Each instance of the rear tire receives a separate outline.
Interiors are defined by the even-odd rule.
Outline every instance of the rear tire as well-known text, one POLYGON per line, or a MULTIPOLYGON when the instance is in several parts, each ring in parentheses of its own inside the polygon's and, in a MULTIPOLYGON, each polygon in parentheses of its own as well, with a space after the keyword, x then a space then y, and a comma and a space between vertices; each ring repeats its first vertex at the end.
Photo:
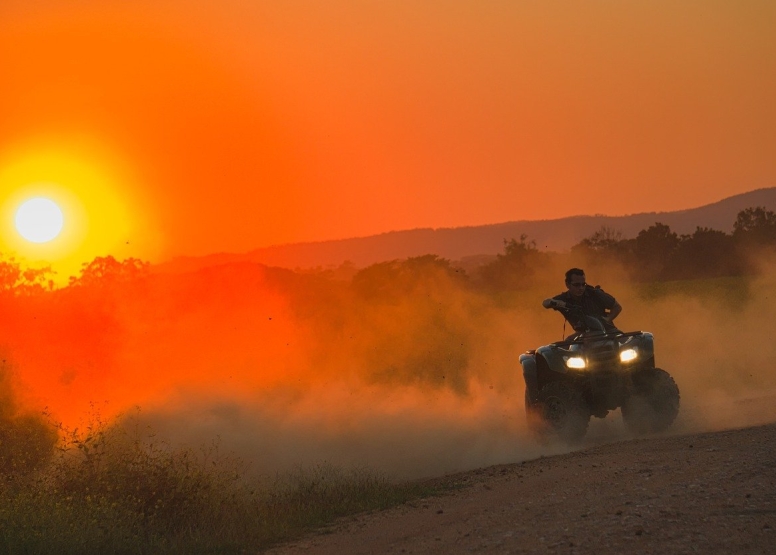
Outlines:
POLYGON ((672 377, 665 371, 659 368, 652 368, 638 372, 634 377, 635 392, 626 401, 622 407, 622 416, 627 427, 634 433, 643 434, 661 432, 667 429, 674 421, 678 414, 680 402, 680 395, 678 387, 672 377))
POLYGON ((529 425, 543 438, 556 438, 569 443, 577 443, 585 436, 590 418, 590 411, 580 391, 563 381, 554 381, 546 385, 539 391, 537 403, 531 407, 527 403, 526 407, 528 415, 529 425))

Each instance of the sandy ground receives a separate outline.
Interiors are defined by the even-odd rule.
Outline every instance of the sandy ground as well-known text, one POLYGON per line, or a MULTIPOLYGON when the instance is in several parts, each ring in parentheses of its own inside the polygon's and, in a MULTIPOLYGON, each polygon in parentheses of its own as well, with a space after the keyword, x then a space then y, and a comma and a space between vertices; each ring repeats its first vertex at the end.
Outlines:
MULTIPOLYGON (((713 432, 700 432, 687 424, 677 435, 619 440, 602 444, 600 440, 578 451, 439 478, 456 485, 452 492, 385 511, 354 516, 291 544, 270 550, 271 555, 330 554, 566 553, 570 554, 671 553, 747 553, 776 554, 776 424, 771 423, 713 432)), ((773 410, 772 398, 761 403, 773 410)))

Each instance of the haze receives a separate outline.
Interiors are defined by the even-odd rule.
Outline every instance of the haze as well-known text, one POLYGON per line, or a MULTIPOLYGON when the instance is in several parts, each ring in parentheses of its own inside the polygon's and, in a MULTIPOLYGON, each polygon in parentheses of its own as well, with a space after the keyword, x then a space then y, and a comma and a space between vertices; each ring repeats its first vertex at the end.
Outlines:
MULTIPOLYGON (((125 281, 106 271, 62 290, 36 295, 2 295, 0 393, 31 412, 44 409, 69 430, 131 416, 137 428, 173 444, 204 445, 218 438, 223 449, 241 455, 256 471, 267 473, 324 461, 343 466, 367 466, 397 477, 418 477, 525 459, 569 448, 537 444, 526 431, 519 353, 565 336, 561 317, 541 308, 541 299, 560 290, 567 257, 532 272, 533 287, 484 294, 455 271, 428 257, 402 262, 403 266, 377 264, 344 281, 328 272, 302 273, 242 263, 210 268, 187 274, 141 276, 125 281)), ((625 309, 617 324, 624 329, 647 329, 656 335, 656 363, 674 375, 682 394, 681 416, 669 432, 716 429, 766 422, 775 417, 772 401, 776 380, 769 366, 774 354, 768 315, 776 297, 771 263, 750 277, 723 278, 645 285, 630 282, 617 264, 591 264, 578 256, 574 260, 588 268, 588 279, 618 296, 625 309)), ((591 425, 590 441, 628 438, 617 412, 591 425)))

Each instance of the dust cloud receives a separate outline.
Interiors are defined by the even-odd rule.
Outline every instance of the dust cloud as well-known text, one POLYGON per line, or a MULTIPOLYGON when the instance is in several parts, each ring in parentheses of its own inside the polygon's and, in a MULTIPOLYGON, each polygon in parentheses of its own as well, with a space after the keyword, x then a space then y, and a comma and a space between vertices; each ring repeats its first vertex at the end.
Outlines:
MULTIPOLYGON (((345 279, 327 271, 295 272, 251 264, 233 264, 180 275, 153 275, 128 283, 74 286, 32 297, 2 297, 2 354, 16 369, 18 394, 27 407, 44 408, 67 428, 85 426, 95 413, 108 420, 131 417, 155 435, 177 444, 198 445, 218 439, 221 448, 245 458, 254 470, 264 474, 322 462, 373 468, 399 479, 430 476, 561 452, 567 447, 538 445, 525 428, 520 352, 564 337, 561 315, 541 308, 541 299, 561 292, 568 259, 551 260, 521 288, 508 291, 485 291, 452 265, 433 256, 373 265, 345 279)), ((630 282, 624 269, 577 260, 571 263, 588 269, 588 279, 615 295, 625 308, 617 323, 624 330, 642 329, 655 333, 656 363, 674 376, 683 397, 680 416, 670 433, 738 427, 776 419, 776 374, 773 370, 772 309, 776 307, 776 282, 767 262, 756 277, 648 284, 630 282)), ((626 437, 617 413, 591 423, 588 443, 626 437)))

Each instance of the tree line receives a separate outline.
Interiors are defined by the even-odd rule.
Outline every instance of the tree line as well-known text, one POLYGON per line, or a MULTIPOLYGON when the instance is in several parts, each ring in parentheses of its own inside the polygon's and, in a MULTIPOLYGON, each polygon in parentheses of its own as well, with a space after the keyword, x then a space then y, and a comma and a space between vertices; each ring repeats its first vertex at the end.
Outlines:
MULTIPOLYGON (((396 296, 405 293, 429 275, 429 269, 446 274, 460 284, 487 291, 515 290, 535 283, 545 268, 560 261, 575 265, 580 261, 598 266, 617 264, 625 269, 632 280, 642 282, 748 275, 758 271, 758 264, 767 254, 776 252, 776 213, 758 205, 738 212, 731 233, 700 226, 691 234, 678 234, 665 224, 658 222, 640 231, 634 238, 625 238, 620 230, 605 226, 571 247, 569 253, 542 252, 527 235, 504 240, 504 251, 490 261, 465 271, 453 262, 433 254, 377 263, 359 270, 346 261, 339 269, 320 269, 283 272, 286 276, 293 273, 316 274, 322 278, 341 280, 344 275, 355 290, 363 294, 396 296)), ((119 288, 152 277, 151 267, 148 262, 133 258, 120 261, 111 256, 104 256, 83 264, 79 275, 70 277, 66 289, 119 288)), ((13 257, 0 257, 0 295, 29 296, 55 290, 51 268, 27 268, 13 257)))
MULTIPOLYGON (((706 227, 698 227, 691 234, 677 234, 667 225, 659 222, 641 231, 633 238, 624 238, 620 230, 604 226, 572 247, 566 258, 572 261, 581 259, 599 266, 618 264, 626 270, 632 280, 642 282, 695 279, 709 277, 739 276, 755 273, 758 269, 758 261, 776 250, 776 213, 761 207, 751 207, 738 212, 731 234, 706 227)), ((541 252, 524 234, 520 239, 505 240, 505 252, 479 270, 479 279, 486 286, 492 288, 515 287, 529 283, 536 270, 558 254, 541 252)))
POLYGON ((652 281, 745 275, 755 270, 753 264, 762 253, 776 246, 776 213, 760 207, 746 209, 738 213, 731 234, 705 227, 697 227, 693 233, 680 235, 672 231, 669 226, 658 222, 641 232, 634 239, 622 239, 606 229, 602 229, 575 246, 576 250, 587 251, 595 255, 611 258, 624 264, 634 266, 634 277, 644 281, 652 281))

